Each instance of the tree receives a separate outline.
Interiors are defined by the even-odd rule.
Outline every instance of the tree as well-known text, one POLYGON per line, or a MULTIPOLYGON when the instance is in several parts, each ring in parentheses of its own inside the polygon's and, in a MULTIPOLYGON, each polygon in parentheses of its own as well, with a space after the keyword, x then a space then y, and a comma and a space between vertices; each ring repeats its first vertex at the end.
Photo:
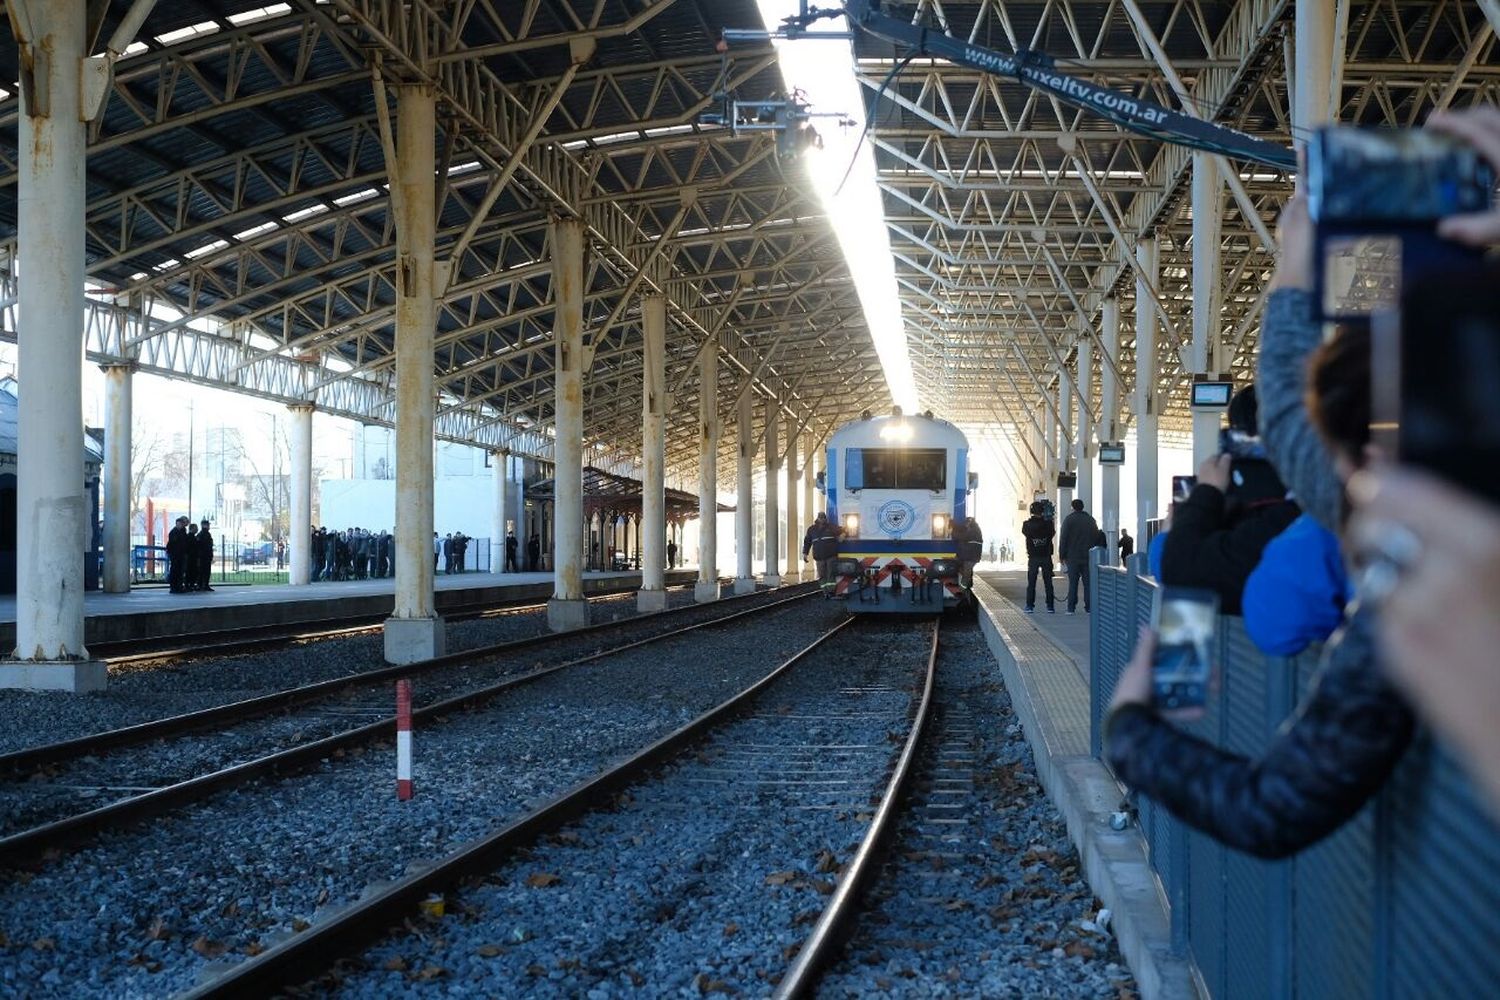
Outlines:
POLYGON ((145 519, 145 502, 149 495, 148 486, 164 472, 164 461, 166 446, 160 434, 154 431, 148 431, 141 423, 133 423, 132 434, 130 489, 130 502, 131 524, 135 523, 137 518, 145 519))

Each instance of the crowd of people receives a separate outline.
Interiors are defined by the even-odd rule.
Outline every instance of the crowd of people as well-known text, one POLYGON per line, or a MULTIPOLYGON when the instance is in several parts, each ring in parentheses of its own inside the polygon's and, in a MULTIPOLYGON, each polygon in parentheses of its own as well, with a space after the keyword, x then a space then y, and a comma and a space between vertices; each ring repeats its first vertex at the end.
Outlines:
POLYGON ((214 541, 210 528, 210 521, 206 518, 196 525, 186 516, 179 516, 168 534, 166 545, 169 589, 171 593, 208 592, 215 589, 209 584, 214 553, 214 541))
POLYGON ((394 574, 394 538, 388 530, 374 531, 358 527, 348 528, 342 531, 318 526, 311 535, 312 581, 336 581, 390 577, 394 574))
MULTIPOLYGON (((1179 726, 1203 709, 1167 711, 1154 702, 1152 668, 1157 636, 1143 628, 1133 656, 1119 679, 1104 727, 1104 754, 1118 778, 1188 823, 1237 850, 1264 857, 1288 857, 1315 843, 1351 819, 1385 783, 1425 721, 1459 754, 1500 816, 1500 668, 1500 623, 1491 586, 1500 587, 1500 500, 1450 468, 1411 466, 1372 438, 1372 337, 1369 323, 1342 322, 1326 338, 1314 287, 1318 253, 1306 200, 1299 194, 1282 211, 1277 265, 1264 310, 1255 385, 1238 393, 1229 415, 1232 430, 1258 438, 1258 458, 1275 474, 1248 497, 1234 450, 1201 462, 1192 492, 1174 503, 1167 527, 1149 546, 1151 569, 1163 585, 1211 590, 1225 613, 1242 615, 1248 636, 1266 653, 1285 657, 1322 643, 1315 677, 1294 712, 1263 752, 1252 757, 1223 750, 1179 726)), ((1441 337, 1442 309, 1462 309, 1486 357, 1500 356, 1500 266, 1476 262, 1475 295, 1442 301, 1436 310, 1401 309, 1400 337, 1441 337)), ((1427 127, 1473 146, 1500 170, 1500 109, 1482 108, 1432 117, 1427 127)), ((1443 219, 1437 232, 1446 239, 1484 249, 1500 245, 1500 210, 1443 219)), ((1492 407, 1459 421, 1480 441, 1500 439, 1492 407)), ((1051 535, 1028 527, 1027 540, 1050 553, 1051 535)), ((1422 294, 1420 281, 1401 291, 1403 304, 1422 294)))

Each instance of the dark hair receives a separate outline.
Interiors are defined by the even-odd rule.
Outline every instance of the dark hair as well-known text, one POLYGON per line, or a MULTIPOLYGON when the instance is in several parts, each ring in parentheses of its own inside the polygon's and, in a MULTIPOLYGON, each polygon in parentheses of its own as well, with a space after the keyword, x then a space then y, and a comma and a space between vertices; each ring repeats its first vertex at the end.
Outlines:
POLYGON ((1045 507, 1043 503, 1039 501, 1035 501, 1029 506, 1030 514, 1034 516, 1039 516, 1043 514, 1045 510, 1045 507))
POLYGON ((1357 466, 1364 464, 1364 450, 1370 440, 1371 400, 1371 338, 1369 326, 1362 324, 1339 324, 1332 337, 1318 347, 1309 357, 1305 406, 1311 421, 1329 448, 1357 466))
POLYGON ((1227 410, 1228 427, 1250 435, 1258 435, 1258 401, 1254 383, 1247 385, 1234 395, 1227 410))
POLYGON ((1084 502, 1080 499, 1074 499, 1071 503, 1072 509, 1075 511, 1080 511, 1084 510, 1084 502))

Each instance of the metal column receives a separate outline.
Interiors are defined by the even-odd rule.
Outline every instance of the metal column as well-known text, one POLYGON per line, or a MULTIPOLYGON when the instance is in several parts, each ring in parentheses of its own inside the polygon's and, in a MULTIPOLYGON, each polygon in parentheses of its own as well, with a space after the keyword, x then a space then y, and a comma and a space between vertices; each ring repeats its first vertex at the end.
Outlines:
MULTIPOLYGON (((1193 297, 1191 369, 1193 373, 1217 377, 1221 320, 1220 313, 1222 271, 1219 256, 1223 204, 1221 179, 1213 155, 1194 152, 1192 174, 1192 267, 1193 297)), ((1192 415, 1194 467, 1217 452, 1221 410, 1194 411, 1192 415)))
POLYGON ((717 564, 717 454, 719 439, 718 398, 718 353, 711 348, 703 352, 700 361, 699 412, 699 573, 694 595, 698 603, 717 601, 720 597, 717 564))
POLYGON ((495 573, 505 572, 506 539, 509 502, 509 464, 510 452, 503 450, 499 450, 491 453, 493 467, 494 507, 492 514, 490 572, 495 573))
POLYGON ((642 404, 643 436, 642 533, 642 584, 637 596, 638 609, 642 611, 660 611, 668 607, 664 579, 668 525, 666 521, 664 462, 667 401, 664 370, 666 317, 666 301, 664 295, 652 294, 642 299, 643 333, 643 385, 642 404))
POLYGON ((555 463, 554 594, 548 605, 548 625, 556 632, 588 625, 588 609, 582 593, 583 527, 583 361, 582 338, 584 225, 580 219, 554 218, 550 226, 553 263, 555 359, 554 363, 555 463))
POLYGON ((1295 0, 1294 64, 1292 78, 1292 127, 1299 146, 1304 143, 1309 131, 1332 120, 1336 108, 1332 101, 1334 84, 1342 78, 1343 52, 1334 53, 1337 34, 1337 5, 1329 0, 1295 0))
POLYGON ((1077 347, 1077 379, 1075 384, 1076 426, 1074 445, 1074 459, 1078 477, 1076 496, 1083 500, 1086 510, 1095 511, 1093 486, 1094 430, 1090 412, 1093 372, 1093 346, 1090 338, 1086 334, 1079 339, 1077 347))
POLYGON ((782 582, 794 584, 800 583, 802 579, 800 549, 802 538, 799 522, 798 475, 797 459, 798 435, 791 433, 793 429, 789 427, 786 448, 785 470, 786 474, 786 522, 787 536, 786 541, 787 567, 782 582))
POLYGON ((1158 245, 1155 237, 1142 237, 1136 245, 1136 257, 1140 266, 1135 283, 1136 337, 1136 376, 1134 417, 1136 433, 1135 457, 1137 501, 1137 544, 1143 552, 1147 536, 1146 522, 1159 516, 1157 361, 1156 339, 1157 327, 1157 306, 1147 282, 1155 283, 1158 277, 1158 245))
POLYGON ((132 378, 135 365, 104 365, 106 397, 105 459, 103 473, 104 503, 103 527, 104 559, 103 590, 110 593, 126 593, 130 590, 131 572, 131 553, 132 403, 132 378))
POLYGON ((25 331, 18 344, 18 367, 25 384, 20 396, 18 420, 16 647, 9 662, 0 663, 0 687, 85 691, 105 688, 105 664, 90 660, 84 641, 84 554, 91 544, 83 485, 82 340, 84 327, 85 115, 80 98, 88 3, 74 1, 30 4, 22 56, 34 55, 33 76, 22 75, 19 122, 18 245, 24 262, 19 275, 19 300, 25 331))
MULTIPOLYGON (((1066 430, 1066 422, 1071 411, 1072 386, 1070 374, 1064 369, 1059 372, 1057 395, 1057 411, 1059 418, 1056 425, 1057 439, 1053 447, 1058 457, 1059 471, 1071 471, 1070 444, 1066 430)), ((1059 527, 1063 518, 1069 513, 1074 490, 1070 488, 1057 487, 1056 513, 1059 527)))
POLYGON ((803 440, 808 450, 803 461, 803 520, 807 527, 811 527, 817 512, 815 485, 815 477, 818 461, 816 450, 810 443, 810 434, 803 440))
POLYGON ((739 401, 737 418, 738 440, 736 475, 736 545, 737 571, 734 589, 736 594, 753 593, 756 588, 753 566, 753 461, 755 454, 752 393, 746 388, 739 401))
MULTIPOLYGON (((1105 355, 1101 370, 1101 394, 1100 417, 1097 429, 1099 441, 1114 443, 1120 440, 1120 408, 1119 387, 1115 372, 1118 364, 1120 323, 1118 300, 1112 296, 1105 298, 1102 307, 1102 339, 1105 355)), ((1100 525, 1108 539, 1107 556, 1115 552, 1119 529, 1120 481, 1120 465, 1100 465, 1101 486, 1100 509, 1100 525)))
POLYGON ((442 655, 445 649, 444 625, 435 611, 432 539, 434 516, 433 456, 435 287, 439 284, 435 259, 435 101, 432 89, 421 85, 403 85, 398 88, 395 166, 391 174, 398 256, 395 329, 396 417, 395 597, 393 613, 384 627, 384 655, 389 663, 407 663, 442 655))
POLYGON ((765 582, 768 587, 777 587, 781 585, 780 512, 779 496, 780 492, 780 446, 778 430, 779 402, 770 398, 765 405, 765 445, 766 455, 765 478, 765 582))
POLYGON ((311 578, 311 538, 312 460, 312 430, 314 407, 310 404, 296 404, 289 407, 291 412, 290 451, 290 499, 288 551, 288 578, 291 585, 307 585, 311 578))

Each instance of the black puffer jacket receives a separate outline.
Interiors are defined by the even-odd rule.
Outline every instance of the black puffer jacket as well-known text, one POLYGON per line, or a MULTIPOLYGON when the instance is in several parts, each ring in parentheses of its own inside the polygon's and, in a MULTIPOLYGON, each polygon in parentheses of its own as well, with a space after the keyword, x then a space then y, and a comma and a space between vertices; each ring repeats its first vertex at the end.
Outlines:
POLYGON ((1413 737, 1413 714, 1375 666, 1371 615, 1357 612, 1328 646, 1312 689, 1260 758, 1250 759, 1224 751, 1163 721, 1149 706, 1124 705, 1107 720, 1104 744, 1108 764, 1127 785, 1166 807, 1173 815, 1231 847, 1264 858, 1285 858, 1315 843, 1353 817, 1386 780, 1413 737))
MULTIPOLYGON (((1390 686, 1376 664, 1373 613, 1352 605, 1344 627, 1326 647, 1310 691, 1261 756, 1251 759, 1228 752, 1173 727, 1148 706, 1131 703, 1115 710, 1105 724, 1104 751, 1110 766, 1127 785, 1162 804, 1177 817, 1235 849, 1266 858, 1286 857, 1311 845, 1351 819, 1386 780, 1411 742, 1415 719, 1405 700, 1390 686)), ((1261 431, 1273 464, 1308 512, 1326 523, 1336 523, 1341 492, 1330 457, 1312 429, 1301 406, 1306 354, 1320 341, 1307 292, 1281 290, 1270 295, 1263 322, 1259 377, 1261 431)))
POLYGON ((1294 502, 1280 501, 1260 505, 1231 517, 1226 509, 1226 495, 1214 486, 1201 484, 1174 510, 1172 527, 1165 540, 1162 563, 1162 582, 1169 585, 1208 588, 1218 593, 1224 614, 1241 614, 1241 597, 1247 579, 1259 562, 1265 546, 1291 524, 1301 512, 1294 502))

